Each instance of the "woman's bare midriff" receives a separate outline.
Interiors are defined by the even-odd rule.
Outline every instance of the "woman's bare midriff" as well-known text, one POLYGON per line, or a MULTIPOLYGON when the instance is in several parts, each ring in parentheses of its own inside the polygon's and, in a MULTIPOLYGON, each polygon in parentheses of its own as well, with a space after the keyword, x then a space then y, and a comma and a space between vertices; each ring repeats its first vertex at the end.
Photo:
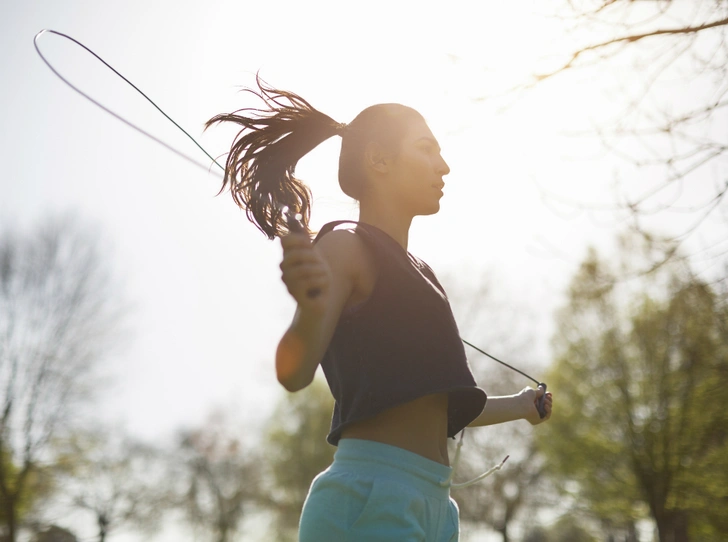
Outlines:
POLYGON ((355 423, 343 430, 341 438, 354 438, 374 441, 399 447, 445 465, 449 465, 447 446, 447 423, 448 397, 446 393, 439 393, 425 396, 404 404, 386 410, 368 419, 355 423))

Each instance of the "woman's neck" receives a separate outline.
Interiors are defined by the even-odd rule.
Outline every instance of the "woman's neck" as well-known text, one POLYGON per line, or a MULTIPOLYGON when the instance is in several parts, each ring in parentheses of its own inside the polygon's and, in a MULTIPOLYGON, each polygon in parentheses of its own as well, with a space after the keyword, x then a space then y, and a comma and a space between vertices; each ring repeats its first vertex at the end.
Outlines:
POLYGON ((359 221, 365 223, 375 226, 386 233, 391 237, 406 250, 408 249, 408 239, 409 229, 411 225, 412 217, 407 217, 395 212, 380 207, 370 208, 372 207, 361 206, 359 216, 359 221))

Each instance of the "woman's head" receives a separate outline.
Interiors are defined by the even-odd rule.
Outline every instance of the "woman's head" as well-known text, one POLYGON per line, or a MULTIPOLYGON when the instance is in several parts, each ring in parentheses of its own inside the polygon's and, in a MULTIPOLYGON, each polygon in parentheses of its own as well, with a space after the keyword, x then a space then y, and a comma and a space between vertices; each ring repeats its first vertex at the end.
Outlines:
POLYGON ((295 167, 302 157, 332 135, 342 135, 342 145, 339 163, 339 182, 344 193, 359 201, 366 195, 371 178, 370 165, 366 159, 367 153, 374 148, 390 157, 396 157, 412 126, 426 126, 421 115, 413 109, 399 104, 379 104, 365 109, 347 125, 340 124, 314 108, 297 94, 269 87, 258 78, 257 82, 259 91, 249 91, 263 100, 266 107, 261 109, 243 109, 230 114, 217 115, 206 123, 206 128, 220 122, 232 122, 242 127, 235 139, 228 155, 221 192, 229 186, 235 202, 246 211, 249 218, 271 239, 288 232, 284 208, 301 215, 303 224, 308 230, 311 202, 311 193, 307 186, 295 177, 295 167))
POLYGON ((397 104, 379 104, 366 109, 350 124, 343 138, 339 172, 339 181, 344 192, 360 201, 363 213, 365 207, 387 209, 409 218, 417 215, 432 214, 438 212, 444 184, 443 177, 451 170, 440 154, 440 146, 422 116, 412 108, 397 104))
POLYGON ((366 158, 367 148, 376 144, 382 152, 396 156, 400 150, 400 146, 411 124, 416 121, 425 121, 415 109, 399 104, 378 104, 364 109, 346 128, 342 134, 342 144, 339 162, 339 183, 344 193, 357 200, 361 200, 365 192, 368 176, 366 158))

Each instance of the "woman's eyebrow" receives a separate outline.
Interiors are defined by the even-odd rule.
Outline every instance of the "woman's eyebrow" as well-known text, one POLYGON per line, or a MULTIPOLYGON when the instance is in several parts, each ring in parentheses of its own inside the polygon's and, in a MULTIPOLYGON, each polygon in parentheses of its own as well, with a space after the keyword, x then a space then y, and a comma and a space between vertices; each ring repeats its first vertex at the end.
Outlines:
POLYGON ((433 145, 440 153, 441 149, 438 143, 434 138, 428 136, 424 136, 416 140, 416 142, 425 141, 433 145))

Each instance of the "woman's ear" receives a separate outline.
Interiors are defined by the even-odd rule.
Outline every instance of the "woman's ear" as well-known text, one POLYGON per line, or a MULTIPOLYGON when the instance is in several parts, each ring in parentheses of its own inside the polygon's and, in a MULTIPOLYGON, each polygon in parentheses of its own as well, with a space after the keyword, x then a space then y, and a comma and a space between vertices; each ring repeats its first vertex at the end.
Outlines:
POLYGON ((374 171, 380 174, 385 174, 388 172, 391 161, 391 154, 385 152, 381 145, 375 142, 371 142, 366 145, 364 156, 365 167, 374 171))

